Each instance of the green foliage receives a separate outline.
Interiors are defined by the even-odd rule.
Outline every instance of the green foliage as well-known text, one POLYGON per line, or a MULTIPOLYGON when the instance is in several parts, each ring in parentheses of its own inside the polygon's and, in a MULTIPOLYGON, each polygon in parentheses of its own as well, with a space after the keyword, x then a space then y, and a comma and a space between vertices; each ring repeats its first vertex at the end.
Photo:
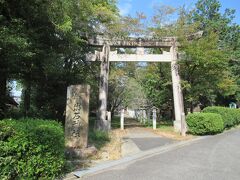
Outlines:
POLYGON ((197 135, 201 135, 214 134, 222 132, 224 128, 223 120, 221 116, 217 114, 213 113, 194 113, 187 115, 186 119, 189 130, 188 131, 189 133, 197 135))
POLYGON ((183 79, 183 84, 184 92, 186 100, 189 104, 196 104, 200 102, 205 105, 207 105, 215 102, 218 91, 225 94, 231 94, 231 95, 235 93, 235 89, 231 89, 228 87, 226 87, 226 81, 231 85, 235 84, 232 77, 228 72, 228 60, 226 57, 225 52, 219 49, 217 45, 218 40, 218 36, 215 34, 211 34, 198 40, 190 43, 188 42, 183 49, 186 54, 183 58, 181 64, 181 76, 183 79), (223 73, 220 77, 219 72, 223 73))
POLYGON ((108 132, 96 130, 94 131, 90 131, 89 134, 89 144, 93 144, 97 149, 99 149, 105 145, 106 143, 110 141, 110 136, 109 138, 108 132))
POLYGON ((214 106, 210 106, 212 107, 207 107, 203 109, 202 113, 197 113, 189 114, 187 117, 187 124, 189 128, 189 132, 193 134, 201 135, 208 134, 213 134, 217 133, 222 132, 224 128, 229 128, 236 125, 240 124, 240 109, 233 109, 224 107, 214 106))
POLYGON ((61 175, 63 167, 65 162, 64 157, 64 136, 63 129, 61 125, 54 121, 36 119, 14 120, 6 119, 1 121, 0 122, 0 179, 54 179, 61 175))
POLYGON ((124 106, 127 107, 134 109, 148 105, 150 105, 150 104, 147 99, 146 94, 144 91, 144 90, 140 83, 134 78, 129 78, 127 84, 126 89, 124 102, 124 106))
MULTIPOLYGON (((226 105, 230 101, 238 101, 239 97, 239 85, 238 81, 239 77, 239 68, 238 63, 240 58, 238 51, 239 43, 239 26, 233 23, 235 10, 226 9, 224 13, 220 12, 221 3, 217 0, 198 0, 194 9, 190 11, 184 8, 180 8, 180 14, 177 22, 173 25, 161 23, 159 25, 149 29, 157 37, 172 35, 177 36, 182 46, 179 49, 181 61, 179 62, 180 66, 180 74, 182 81, 182 85, 184 96, 184 106, 192 110, 196 105, 201 104, 205 106, 213 104, 219 104, 226 105), (187 37, 191 34, 198 32, 199 30, 203 30, 203 37, 189 41, 187 37), (229 60, 233 59, 231 65, 229 67, 229 60), (220 71, 222 75, 218 75, 220 71)), ((146 91, 148 98, 152 101, 154 105, 161 108, 161 110, 168 109, 171 107, 172 101, 171 78, 168 76, 170 67, 160 65, 160 69, 156 64, 147 74, 145 71, 146 77, 142 84, 146 91)), ((160 8, 158 13, 164 18, 174 11, 165 12, 163 11, 168 9, 164 7, 162 11, 160 8)))
POLYGON ((139 71, 140 76, 141 83, 144 88, 145 91, 148 99, 152 102, 153 105, 162 109, 168 109, 171 107, 172 103, 172 92, 171 77, 169 69, 170 69, 170 64, 158 63, 159 64, 152 63, 147 66, 146 70, 139 71))
POLYGON ((240 124, 240 109, 234 109, 223 107, 215 106, 211 106, 213 107, 207 107, 203 109, 203 112, 206 113, 215 113, 221 115, 222 119, 223 119, 225 128, 229 128, 235 125, 240 124))
POLYGON ((83 36, 87 34, 90 36, 96 33, 103 33, 102 30, 109 31, 108 24, 113 24, 118 17, 118 12, 115 0, 74 0, 70 1, 66 0, 53 0, 49 1, 41 0, 24 0, 14 1, 0 0, 0 68, 0 114, 6 114, 5 101, 6 91, 4 86, 7 80, 16 80, 22 84, 23 90, 22 102, 21 107, 25 116, 29 116, 59 119, 63 119, 66 100, 66 90, 68 85, 86 83, 93 85, 98 83, 94 75, 98 73, 98 66, 88 64, 84 62, 85 58, 84 54, 92 49, 87 46, 83 36))
POLYGON ((195 6, 195 9, 189 12, 183 8, 181 11, 180 17, 177 23, 178 35, 181 41, 183 54, 181 63, 180 63, 182 83, 184 89, 185 105, 192 110, 194 106, 200 103, 205 106, 213 104, 219 104, 224 105, 228 104, 228 101, 234 101, 238 99, 239 90, 239 86, 237 82, 238 76, 236 76, 237 63, 239 58, 236 58, 239 39, 239 25, 234 24, 233 20, 235 11, 227 8, 223 14, 220 10, 222 4, 217 0, 198 0, 195 6), (199 31, 199 30, 203 30, 203 36, 190 42, 186 37, 187 34, 199 31), (229 67, 229 60, 234 59, 231 64, 229 67), (218 75, 220 71, 222 75, 218 75), (233 71, 229 68, 233 68, 233 71))
POLYGON ((109 79, 109 88, 108 93, 109 91, 108 100, 108 106, 112 114, 113 115, 114 115, 114 111, 118 108, 122 106, 132 108, 138 108, 146 105, 147 103, 146 93, 145 93, 143 88, 136 74, 137 70, 141 69, 138 67, 136 62, 132 62, 126 63, 118 62, 120 63, 112 63, 111 65, 111 69, 109 79))

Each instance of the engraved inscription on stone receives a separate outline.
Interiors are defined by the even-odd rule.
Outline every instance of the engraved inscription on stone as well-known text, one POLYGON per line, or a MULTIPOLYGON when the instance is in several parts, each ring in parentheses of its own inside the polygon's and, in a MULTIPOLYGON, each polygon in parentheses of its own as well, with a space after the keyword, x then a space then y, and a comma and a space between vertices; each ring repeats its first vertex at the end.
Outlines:
POLYGON ((73 85, 68 87, 67 92, 67 99, 66 112, 65 131, 65 135, 66 143, 67 147, 76 148, 86 148, 88 143, 88 124, 89 104, 89 100, 90 86, 88 85, 73 85))

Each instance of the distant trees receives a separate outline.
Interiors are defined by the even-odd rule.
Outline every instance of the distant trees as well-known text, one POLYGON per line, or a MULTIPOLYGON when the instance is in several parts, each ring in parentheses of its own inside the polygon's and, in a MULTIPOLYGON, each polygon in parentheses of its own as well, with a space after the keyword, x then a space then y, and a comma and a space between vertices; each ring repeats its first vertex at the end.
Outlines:
POLYGON ((114 112, 114 111, 120 108, 124 107, 124 108, 128 107, 130 108, 137 109, 139 108, 147 105, 147 97, 143 87, 138 78, 139 78, 137 74, 138 70, 142 69, 136 65, 139 63, 134 62, 124 63, 120 62, 118 63, 112 63, 110 76, 109 81, 109 85, 108 108, 111 112, 113 116, 114 112))
POLYGON ((240 30, 239 25, 236 25, 233 21, 235 11, 227 8, 224 13, 220 13, 220 9, 221 5, 219 1, 215 0, 205 0, 196 2, 196 7, 188 16, 186 23, 195 24, 195 30, 203 30, 203 36, 201 39, 190 42, 184 43, 183 51, 186 53, 181 64, 182 70, 182 75, 185 85, 184 93, 185 92, 186 103, 192 110, 192 106, 200 103, 204 106, 216 104, 217 105, 228 105, 230 101, 238 101, 237 95, 240 89, 239 85, 237 82, 238 77, 233 73, 231 65, 231 60, 236 52, 236 43, 238 40, 240 30))
MULTIPOLYGON (((165 8, 161 7, 157 10, 153 24, 153 26, 149 28, 150 33, 156 38, 164 36, 177 36, 181 46, 179 49, 180 55, 180 70, 182 81, 182 85, 184 96, 185 107, 191 110, 197 105, 205 106, 210 105, 228 105, 230 101, 239 102, 239 93, 240 89, 239 82, 239 38, 240 30, 239 26, 233 22, 235 10, 226 9, 224 13, 220 12, 221 3, 216 0, 205 0, 197 2, 195 8, 192 10, 187 10, 183 7, 178 9, 179 17, 176 21, 164 21, 166 17, 170 17, 177 11, 170 7, 165 8), (189 35, 199 31, 203 31, 203 38, 190 40, 188 38, 189 35)), ((169 66, 160 64, 152 67, 154 73, 150 73, 143 84, 146 90, 148 97, 155 105, 157 100, 158 101, 157 105, 161 110, 165 104, 171 104, 169 100, 171 99, 172 95, 167 87, 171 87, 171 81, 170 76, 167 75, 169 70, 169 66), (164 72, 162 76, 160 72, 164 72)), ((147 66, 151 69, 151 63, 147 66)))
MULTIPOLYGON (((220 12, 221 3, 216 0, 205 0, 203 1, 198 1, 194 9, 189 10, 184 7, 178 9, 168 6, 156 6, 155 14, 150 22, 143 13, 138 13, 135 18, 127 17, 125 20, 130 23, 126 27, 126 31, 130 34, 135 36, 159 38, 166 36, 177 36, 182 46, 178 48, 180 61, 179 60, 184 98, 185 110, 189 109, 191 112, 198 104, 202 107, 210 105, 220 105, 227 106, 231 101, 235 102, 239 102, 240 90, 239 79, 239 44, 240 30, 239 26, 233 22, 235 10, 226 9, 224 13, 220 12), (204 31, 202 37, 190 40, 188 36, 200 31, 204 31), (175 21, 170 19, 177 13, 180 15, 175 21)), ((121 66, 115 66, 115 70, 111 72, 113 77, 110 81, 109 103, 112 108, 112 102, 116 102, 113 97, 121 97, 117 104, 123 105, 127 101, 137 102, 132 99, 134 95, 130 98, 125 93, 131 94, 132 90, 129 90, 129 87, 135 87, 135 92, 142 88, 142 96, 147 104, 157 106, 164 117, 171 112, 173 116, 173 102, 172 87, 170 69, 170 65, 166 63, 144 63, 142 67, 126 68, 125 69, 121 66), (119 87, 112 85, 124 77, 126 81, 124 86, 119 87), (126 83, 131 77, 134 82, 131 82, 132 86, 126 83), (135 82, 139 85, 136 87, 134 86, 135 82)), ((149 53, 160 53, 167 49, 148 49, 149 53)), ((121 63, 125 67, 131 67, 131 63, 127 64, 121 63)), ((118 82, 118 85, 122 84, 118 82)))

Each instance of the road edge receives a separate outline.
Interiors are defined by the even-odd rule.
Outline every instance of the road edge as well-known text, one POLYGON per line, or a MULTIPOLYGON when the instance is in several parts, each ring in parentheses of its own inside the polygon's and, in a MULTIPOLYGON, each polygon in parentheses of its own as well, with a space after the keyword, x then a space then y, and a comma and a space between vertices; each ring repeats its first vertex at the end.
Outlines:
POLYGON ((182 141, 175 143, 159 147, 151 149, 146 151, 142 151, 136 154, 131 156, 127 156, 122 158, 121 159, 103 163, 87 169, 79 170, 81 171, 76 171, 72 173, 75 177, 80 178, 91 175, 96 174, 115 167, 116 166, 131 163, 150 157, 167 152, 173 150, 189 145, 195 142, 197 142, 203 139, 205 139, 212 136, 200 136, 202 137, 197 137, 193 139, 184 141, 182 141))

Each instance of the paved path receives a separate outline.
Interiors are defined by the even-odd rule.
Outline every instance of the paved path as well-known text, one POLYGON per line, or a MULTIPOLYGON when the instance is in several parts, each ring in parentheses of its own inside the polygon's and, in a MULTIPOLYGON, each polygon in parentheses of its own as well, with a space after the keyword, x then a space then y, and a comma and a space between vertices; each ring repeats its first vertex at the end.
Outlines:
MULTIPOLYGON (((154 133, 149 129, 143 128, 130 128, 132 129, 127 129, 128 132, 124 139, 125 142, 130 143, 134 146, 138 146, 136 147, 140 150, 138 151, 143 151, 151 149, 173 143, 176 142, 171 139, 163 137, 160 136, 154 133)), ((123 151, 129 151, 131 150, 128 145, 125 150, 124 147, 125 146, 123 143, 123 151)))
POLYGON ((139 122, 139 121, 134 118, 130 118, 126 117, 124 119, 124 127, 125 129, 135 127, 143 127, 144 125, 139 122))
POLYGON ((162 180, 240 180, 240 128, 226 133, 200 140, 192 144, 173 150, 150 157, 142 158, 136 161, 122 165, 116 166, 113 168, 97 174, 83 178, 83 179, 88 180, 162 180))

